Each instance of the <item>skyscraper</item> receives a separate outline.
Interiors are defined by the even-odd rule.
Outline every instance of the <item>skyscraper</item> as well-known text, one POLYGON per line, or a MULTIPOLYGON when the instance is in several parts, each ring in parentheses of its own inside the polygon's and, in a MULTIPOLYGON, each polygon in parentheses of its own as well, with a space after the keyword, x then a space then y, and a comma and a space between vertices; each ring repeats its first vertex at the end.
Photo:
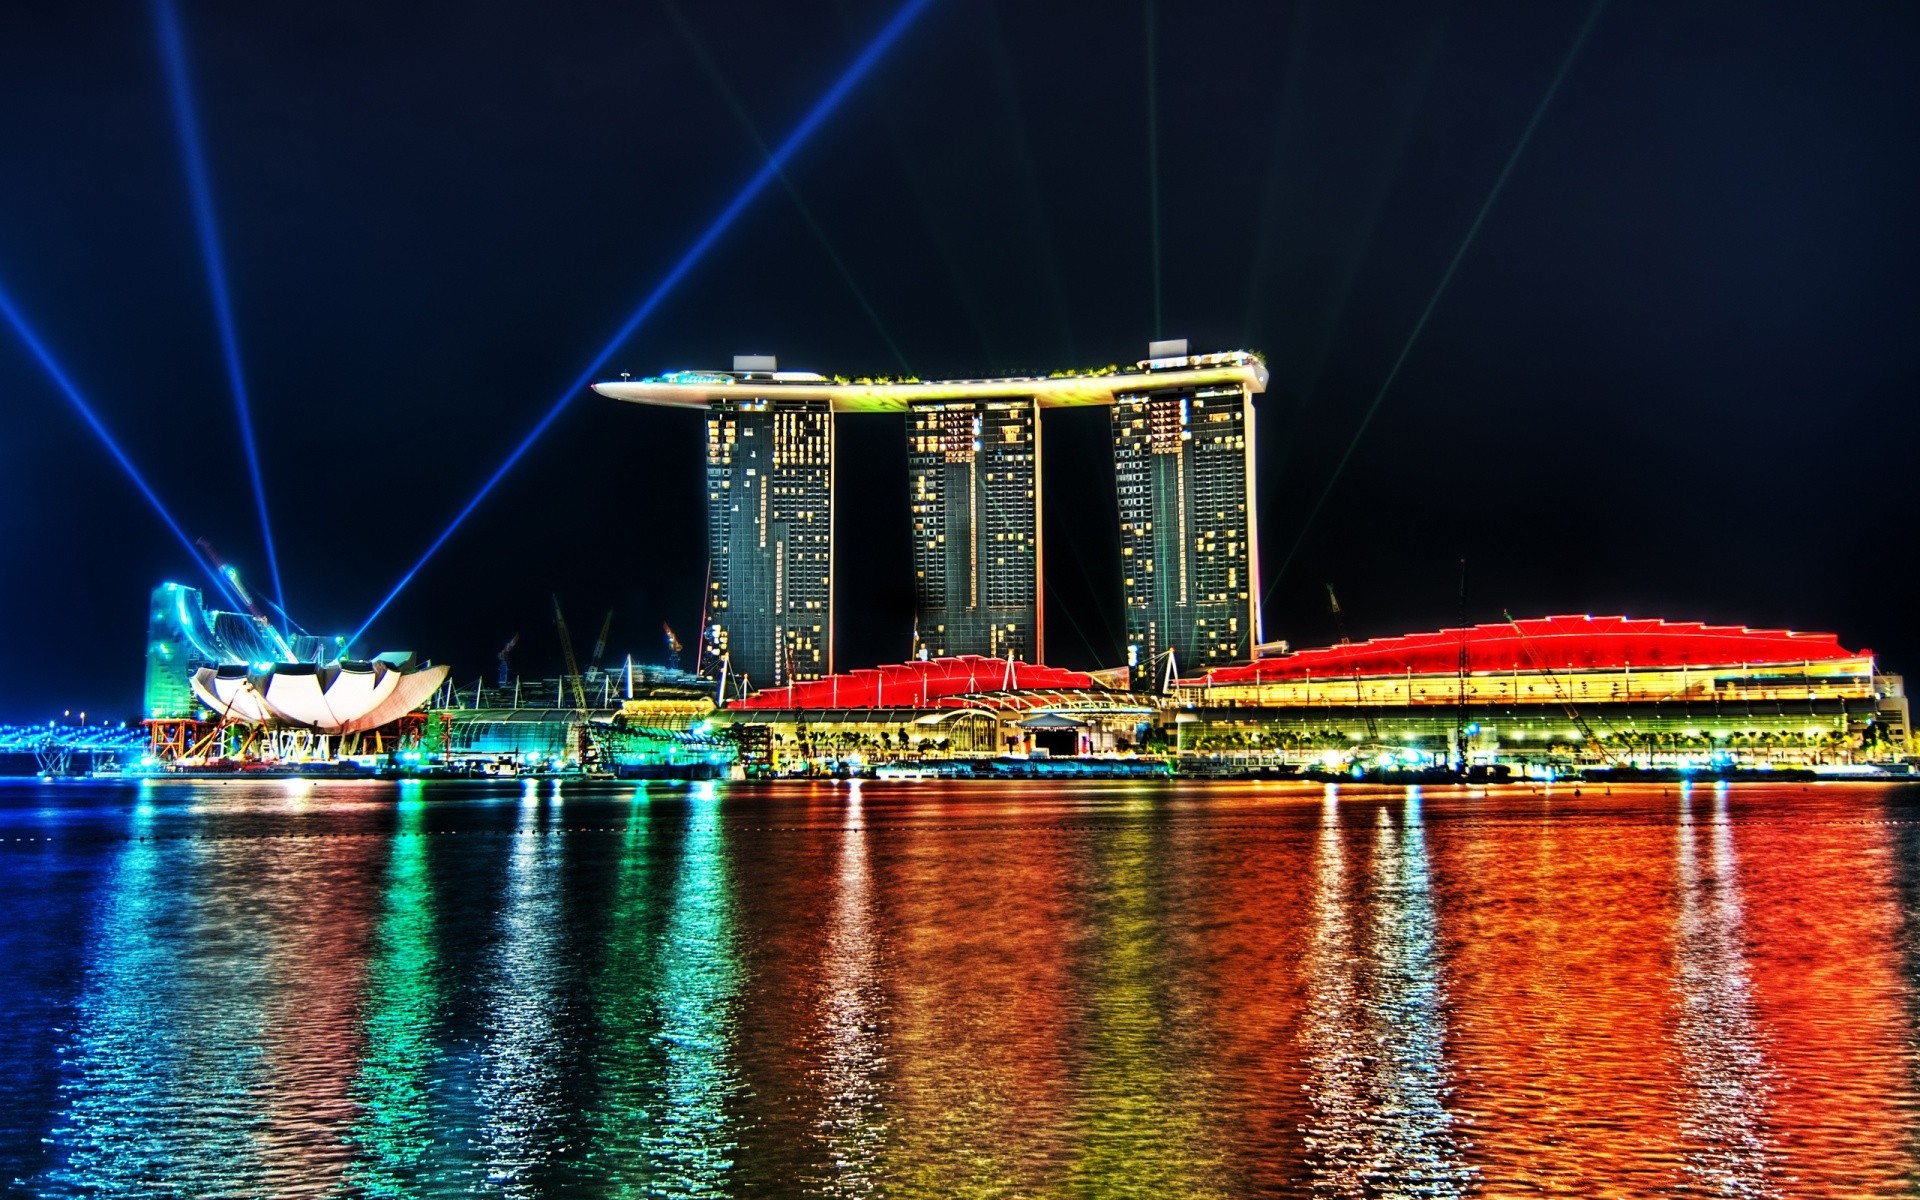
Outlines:
POLYGON ((1254 418, 1251 390, 1245 383, 1117 392, 1112 413, 1128 663, 1139 679, 1164 675, 1169 650, 1181 671, 1194 671, 1246 657, 1261 640, 1253 460, 1254 418))
POLYGON ((1031 396, 999 399, 959 399, 918 402, 907 410, 908 460, 916 603, 916 629, 921 649, 930 656, 973 654, 1038 662, 1043 658, 1042 556, 1040 510, 1038 404, 1031 396))
MULTIPOLYGON (((780 371, 771 356, 736 356, 731 371, 701 370, 597 382, 594 391, 625 402, 705 411, 711 572, 707 617, 720 649, 753 687, 770 687, 831 672, 834 580, 833 422, 843 415, 890 414, 906 419, 917 637, 928 656, 974 653, 1040 662, 1044 655, 1040 413, 1047 408, 1111 406, 1122 531, 1128 658, 1140 680, 1159 679, 1170 648, 1184 672, 1246 656, 1260 640, 1252 465, 1254 392, 1263 391, 1269 378, 1259 357, 1242 351, 1189 355, 1184 341, 1158 342, 1135 366, 954 380, 832 379, 812 372, 780 371)), ((855 547, 855 572, 866 572, 866 547, 855 547)))
POLYGON ((833 426, 827 400, 755 397, 712 399, 707 414, 707 470, 710 562, 709 619, 718 649, 728 657, 731 671, 758 688, 818 677, 832 671, 833 426))

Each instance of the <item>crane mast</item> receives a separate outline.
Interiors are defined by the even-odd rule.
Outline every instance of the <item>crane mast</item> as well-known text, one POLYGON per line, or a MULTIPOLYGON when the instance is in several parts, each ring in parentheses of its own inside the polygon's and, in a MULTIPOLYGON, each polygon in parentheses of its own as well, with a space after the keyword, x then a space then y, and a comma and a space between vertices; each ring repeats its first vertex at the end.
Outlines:
POLYGON ((584 687, 568 629, 558 597, 554 595, 553 600, 555 623, 563 654, 567 681, 575 700, 575 706, 583 715, 588 708, 584 687))

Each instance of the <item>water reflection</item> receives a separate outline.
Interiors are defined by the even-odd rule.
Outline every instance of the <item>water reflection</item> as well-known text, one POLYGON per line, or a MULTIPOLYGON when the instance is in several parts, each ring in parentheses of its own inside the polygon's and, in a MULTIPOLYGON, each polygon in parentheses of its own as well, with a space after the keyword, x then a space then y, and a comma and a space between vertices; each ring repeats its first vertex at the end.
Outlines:
POLYGON ((1174 1014, 1174 974, 1166 950, 1171 919, 1163 874, 1173 868, 1150 802, 1140 798, 1124 808, 1132 819, 1097 840, 1087 881, 1092 958, 1086 1001, 1088 1044, 1078 1117, 1082 1145, 1068 1175, 1069 1189, 1079 1193, 1201 1196, 1226 1194, 1220 1157, 1206 1135, 1204 1083, 1174 1014))
POLYGON ((435 1102, 434 1068, 444 1055, 435 1037, 444 999, 436 937, 437 910, 428 865, 425 807, 416 785, 398 804, 398 820, 389 858, 387 887, 367 974, 364 1052, 352 1092, 360 1110, 347 1137, 359 1152, 347 1175, 355 1190, 374 1197, 402 1197, 417 1194, 433 1182, 459 1178, 461 1172, 449 1169, 460 1148, 435 1133, 446 1114, 435 1102))
POLYGON ((723 1195, 735 1151, 728 1109, 741 1090, 732 1054, 736 1009, 741 983, 727 852, 717 793, 710 783, 699 788, 692 806, 663 946, 658 997, 666 1106, 646 1138, 658 1173, 658 1190, 685 1196, 723 1195))
POLYGON ((176 948, 187 913, 173 901, 171 889, 187 882, 178 866, 186 856, 183 845, 151 840, 151 816, 138 814, 129 841, 108 876, 92 939, 92 951, 69 1045, 64 1115, 50 1132, 60 1161, 42 1190, 71 1194, 179 1188, 217 1183, 213 1177, 182 1172, 181 1153, 187 1146, 175 1085, 184 1070, 186 1032, 176 1018, 185 989, 176 948))
MULTIPOLYGON (((136 808, 129 838, 110 875, 91 940, 86 981, 77 1003, 64 1089, 68 1109, 51 1134, 59 1160, 45 1191, 202 1195, 234 1190, 289 1196, 322 1194, 337 1187, 346 1160, 338 1130, 351 1113, 349 1086, 359 1049, 352 1015, 358 999, 367 896, 358 846, 276 838, 253 843, 157 836, 155 808, 136 808)), ((256 806, 260 796, 249 793, 236 802, 256 806)))
POLYGON ((587 1117, 593 1140, 586 1153, 593 1182, 602 1194, 617 1196, 642 1195, 650 1192, 651 1159, 645 1147, 648 1130, 664 1109, 667 1100, 660 1082, 662 1056, 655 1038, 656 1016, 653 1003, 662 912, 652 893, 654 854, 651 801, 644 786, 633 791, 625 821, 605 927, 603 957, 593 990, 597 1034, 593 1058, 596 1092, 587 1117))
POLYGON ((560 1161, 565 1149, 562 1133, 564 1046, 556 1020, 565 992, 559 881, 566 838, 546 828, 537 794, 522 798, 508 866, 507 894, 488 995, 487 1038, 477 1097, 486 1115, 483 1130, 488 1180, 508 1195, 539 1195, 540 1169, 560 1161))
POLYGON ((1692 1188, 1727 1197, 1768 1195, 1774 1190, 1763 1128, 1773 1085, 1761 1034, 1754 1020, 1733 840, 1724 792, 1716 792, 1707 824, 1708 859, 1703 869, 1700 859, 1700 829, 1691 788, 1682 789, 1677 834, 1678 901, 1675 984, 1678 995, 1677 1037, 1685 1089, 1680 1101, 1685 1171, 1692 1188))
POLYGON ((820 1069, 823 1100, 819 1128, 833 1173, 827 1189, 831 1194, 857 1196, 880 1195, 882 1182, 878 1168, 887 1130, 881 1102, 881 1083, 886 1066, 885 1041, 879 1025, 884 1001, 879 978, 879 955, 871 908, 869 854, 862 790, 857 780, 852 785, 841 828, 832 913, 825 948, 825 1053, 820 1069))
POLYGON ((1438 1196, 1464 1195, 1473 1181, 1474 1170, 1464 1162, 1449 1103, 1452 1070, 1446 1054, 1446 1019, 1435 914, 1419 791, 1407 794, 1398 830, 1387 807, 1376 809, 1366 893, 1373 919, 1364 926, 1354 920, 1356 881, 1347 880, 1337 795, 1325 799, 1316 858, 1315 933, 1308 959, 1310 1007, 1306 1027, 1314 1120, 1307 1136, 1317 1192, 1356 1197, 1391 1192, 1438 1196))
POLYGON ((249 784, 131 789, 81 816, 51 800, 0 806, 0 857, 30 832, 34 885, 61 890, 44 940, 73 947, 62 970, 18 969, 6 980, 41 1061, 58 1060, 59 1082, 0 1089, 0 1190, 51 1196, 832 1195, 1884 1195, 1914 1191, 1920 1108, 1920 790, 1615 788, 1611 795, 1208 787, 681 788, 528 789, 249 784))

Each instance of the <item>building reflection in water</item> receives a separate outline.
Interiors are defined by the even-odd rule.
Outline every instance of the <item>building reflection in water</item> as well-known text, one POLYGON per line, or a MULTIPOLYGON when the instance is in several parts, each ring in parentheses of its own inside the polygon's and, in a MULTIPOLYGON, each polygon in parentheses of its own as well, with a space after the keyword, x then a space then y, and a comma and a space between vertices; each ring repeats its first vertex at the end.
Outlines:
POLYGON ((606 920, 604 950, 592 989, 596 1034, 592 1059, 597 1087, 586 1118, 593 1137, 585 1152, 587 1172, 599 1193, 611 1195, 644 1195, 652 1178, 652 1161, 647 1149, 648 1130, 666 1109, 654 993, 664 912, 653 896, 655 854, 652 802, 645 785, 636 786, 629 803, 606 920))
POLYGON ((336 1190, 347 1158, 337 1130, 351 1112, 349 1085, 359 1048, 355 1019, 369 897, 356 846, 308 839, 201 836, 200 822, 220 822, 245 809, 273 811, 282 795, 254 787, 195 810, 192 835, 159 837, 156 807, 145 798, 134 810, 127 841, 104 883, 68 1043, 62 1092, 66 1110, 50 1133, 55 1166, 38 1190, 51 1193, 199 1195, 233 1191, 298 1197, 336 1190))
POLYGON ((1676 1038, 1681 1052, 1681 1129, 1684 1169, 1692 1188, 1714 1195, 1739 1196, 1769 1194, 1775 1189, 1765 1139, 1765 1121, 1773 1084, 1761 1033, 1755 1021, 1750 975, 1742 943, 1744 934, 1733 837, 1724 792, 1716 791, 1706 823, 1706 861, 1702 863, 1702 835, 1692 788, 1682 786, 1677 834, 1676 1038))
POLYGON ((658 985, 659 1037, 663 1050, 664 1109, 649 1127, 647 1142, 657 1176, 655 1190, 677 1195, 710 1196, 724 1193, 736 1150, 728 1110, 741 1091, 733 1054, 737 1007, 742 981, 726 845, 717 790, 710 782, 695 788, 662 950, 658 985))
POLYGON ((1168 951, 1169 925, 1178 918, 1170 910, 1167 877, 1181 868, 1170 853, 1166 828, 1151 800, 1141 796, 1123 807, 1126 819, 1094 839, 1086 884, 1089 910, 1084 1079, 1079 1089, 1079 1153, 1069 1170, 1068 1190, 1082 1193, 1199 1196, 1228 1194, 1221 1153, 1208 1134, 1208 1101, 1195 1049, 1178 1019, 1178 965, 1168 951))
POLYGON ((1463 1160, 1449 1101, 1452 1075, 1446 1052, 1445 1000, 1438 955, 1438 932, 1418 788, 1408 791, 1398 831, 1386 806, 1377 810, 1365 896, 1372 909, 1370 924, 1355 920, 1357 879, 1348 880, 1340 824, 1340 800, 1331 788, 1324 802, 1316 860, 1315 929, 1308 955, 1310 1009, 1305 1029, 1314 1121, 1307 1137, 1317 1192, 1355 1196, 1397 1192, 1433 1196, 1464 1195, 1472 1187, 1474 1171, 1463 1160))
POLYGON ((376 930, 367 975, 362 1059, 352 1089, 359 1111, 347 1137, 358 1152, 347 1179, 357 1192, 374 1197, 408 1197, 465 1174, 451 1169, 457 1149, 446 1136, 447 1105, 435 1095, 435 1068, 444 1056, 435 1035, 444 1002, 437 939, 438 914, 429 870, 424 800, 418 783, 402 784, 383 907, 376 930))
POLYGON ((885 930, 888 1052, 886 1192, 900 1196, 1036 1195, 1057 1189, 1061 1164, 1073 1151, 1071 1102, 1081 949, 1069 935, 1083 919, 1075 839, 1053 836, 1043 812, 1024 828, 970 827, 982 802, 947 791, 914 801, 908 817, 889 828, 886 856, 875 862, 876 918, 885 930))
MULTIPOLYGON (((558 1163, 563 1153, 564 1047, 556 1019, 565 1000, 560 883, 566 839, 559 830, 547 828, 537 788, 531 781, 521 801, 508 864, 505 902, 501 911, 499 938, 489 973, 484 1060, 479 1074, 478 1098, 484 1114, 480 1137, 485 1149, 487 1180, 508 1195, 536 1195, 544 1190, 543 1170, 558 1163)), ((559 784, 555 780, 552 808, 559 808, 559 784)))
POLYGON ((842 824, 833 906, 825 948, 825 1048, 820 1070, 822 1102, 819 1127, 832 1173, 827 1189, 831 1195, 858 1196, 881 1195, 880 1157, 886 1135, 881 1090, 886 1061, 880 1015, 884 1005, 877 940, 873 922, 868 844, 861 784, 853 780, 842 824))
POLYGON ((84 987, 78 998, 63 1087, 65 1110, 50 1133, 58 1157, 51 1177, 37 1190, 73 1194, 126 1192, 143 1183, 189 1191, 193 1182, 214 1183, 182 1161, 177 1131, 198 1125, 182 1122, 176 1105, 177 1083, 185 1069, 187 1031, 176 1018, 186 986, 180 978, 183 915, 174 900, 190 883, 186 869, 192 856, 187 842, 152 840, 153 812, 145 803, 136 811, 128 842, 103 885, 104 892, 92 936, 84 987))

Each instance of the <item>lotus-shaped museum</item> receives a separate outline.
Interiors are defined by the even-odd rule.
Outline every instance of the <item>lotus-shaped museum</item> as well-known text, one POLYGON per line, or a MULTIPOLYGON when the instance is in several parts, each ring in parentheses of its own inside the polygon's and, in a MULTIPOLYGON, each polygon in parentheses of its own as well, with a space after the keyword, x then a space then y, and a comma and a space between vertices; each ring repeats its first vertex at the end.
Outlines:
POLYGON ((450 668, 444 665, 417 668, 410 656, 385 656, 368 661, 342 660, 327 664, 277 662, 257 669, 242 664, 200 668, 191 675, 191 688, 202 704, 223 720, 312 730, 325 734, 352 734, 379 728, 419 708, 443 685, 450 668))

